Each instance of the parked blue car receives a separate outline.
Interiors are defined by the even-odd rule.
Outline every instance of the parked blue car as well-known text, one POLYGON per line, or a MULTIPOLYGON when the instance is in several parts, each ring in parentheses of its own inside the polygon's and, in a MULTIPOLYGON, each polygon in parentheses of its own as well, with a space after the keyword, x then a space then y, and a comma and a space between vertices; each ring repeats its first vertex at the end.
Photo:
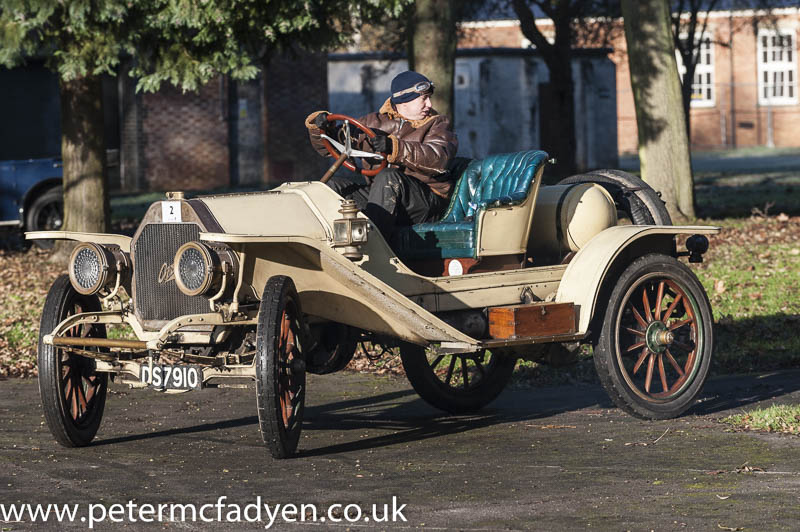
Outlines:
MULTIPOLYGON (((16 160, 0 161, 0 226, 16 226, 25 231, 50 230, 60 230, 63 223, 62 166, 60 158, 44 158, 42 159, 16 160)), ((39 247, 48 248, 53 246, 53 241, 35 241, 39 247)))

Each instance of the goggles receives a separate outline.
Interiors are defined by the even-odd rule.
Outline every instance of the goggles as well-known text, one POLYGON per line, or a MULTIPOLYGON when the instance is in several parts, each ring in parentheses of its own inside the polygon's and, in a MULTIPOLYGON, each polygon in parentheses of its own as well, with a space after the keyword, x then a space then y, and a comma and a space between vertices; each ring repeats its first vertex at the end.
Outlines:
POLYGON ((392 96, 394 98, 413 92, 421 94, 433 93, 434 87, 433 82, 424 81, 418 83, 415 85, 406 89, 393 93, 392 96))

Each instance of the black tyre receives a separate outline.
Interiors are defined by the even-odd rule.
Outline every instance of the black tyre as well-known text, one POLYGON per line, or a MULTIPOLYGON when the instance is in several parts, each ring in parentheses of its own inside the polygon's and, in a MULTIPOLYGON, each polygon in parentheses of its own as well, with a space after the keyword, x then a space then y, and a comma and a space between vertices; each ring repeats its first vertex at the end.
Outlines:
POLYGON ((305 360, 301 343, 302 317, 298 295, 291 279, 285 276, 273 276, 266 284, 259 309, 256 339, 256 388, 259 425, 263 440, 274 458, 287 458, 295 452, 299 440, 304 411, 305 389, 305 360))
MULTIPOLYGON (((28 208, 25 217, 25 231, 61 230, 63 223, 63 197, 61 187, 54 187, 47 190, 35 198, 28 208)), ((54 244, 54 240, 34 240, 34 245, 43 249, 51 249, 54 244)))
POLYGON ((632 224, 641 225, 672 225, 671 218, 665 206, 658 193, 641 179, 631 174, 617 170, 605 169, 568 177, 557 184, 597 183, 605 188, 611 195, 615 202, 621 219, 627 218, 632 224))
MULTIPOLYGON (((68 275, 64 274, 57 278, 47 295, 40 324, 38 352, 39 389, 47 425, 55 438, 61 445, 68 447, 84 446, 89 444, 96 434, 103 415, 107 392, 108 374, 95 372, 96 365, 94 359, 70 353, 63 349, 44 344, 43 337, 51 332, 66 317, 83 312, 100 310, 99 300, 94 296, 82 295, 75 291, 70 283, 68 275)), ((67 332, 67 336, 94 337, 105 337, 105 326, 97 324, 77 326, 67 332)))
POLYGON ((649 254, 637 259, 624 270, 612 292, 605 311, 602 329, 594 349, 594 361, 602 384, 613 401, 622 409, 635 416, 648 419, 666 419, 676 417, 692 406, 706 381, 710 365, 713 345, 712 316, 710 305, 704 289, 690 269, 673 257, 659 254, 649 254))
POLYGON ((504 389, 511 377, 516 363, 516 358, 508 354, 491 353, 483 350, 478 352, 447 355, 437 354, 434 350, 411 344, 402 344, 400 348, 401 358, 405 372, 414 390, 427 402, 438 409, 454 414, 459 414, 477 411, 495 399, 504 389))

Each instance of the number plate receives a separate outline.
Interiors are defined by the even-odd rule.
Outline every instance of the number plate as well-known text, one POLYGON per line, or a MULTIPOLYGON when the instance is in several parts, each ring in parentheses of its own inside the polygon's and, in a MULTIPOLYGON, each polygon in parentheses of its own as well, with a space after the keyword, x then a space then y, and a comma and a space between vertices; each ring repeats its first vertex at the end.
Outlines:
POLYGON ((152 370, 152 382, 151 379, 151 372, 149 364, 142 364, 140 371, 140 381, 149 385, 158 390, 187 390, 200 389, 202 386, 202 368, 199 366, 185 365, 166 365, 154 364, 152 370))

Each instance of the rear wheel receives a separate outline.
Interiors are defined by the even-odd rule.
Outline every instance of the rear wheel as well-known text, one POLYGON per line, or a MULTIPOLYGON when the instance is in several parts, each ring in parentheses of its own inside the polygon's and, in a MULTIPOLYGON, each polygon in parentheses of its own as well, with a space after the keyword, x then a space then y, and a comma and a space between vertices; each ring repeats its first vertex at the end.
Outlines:
POLYGON ((293 281, 285 276, 273 276, 266 284, 259 309, 256 342, 256 389, 259 424, 262 437, 274 458, 286 458, 294 453, 298 444, 304 412, 305 388, 305 357, 301 343, 302 317, 298 296, 293 281))
POLYGON ((665 206, 658 193, 641 179, 631 174, 619 170, 605 169, 568 177, 558 183, 560 185, 584 183, 596 183, 604 187, 611 195, 615 202, 620 219, 629 219, 631 224, 642 225, 672 225, 671 218, 665 206))
POLYGON ((659 254, 648 254, 634 261, 621 275, 610 296, 600 336, 595 346, 594 361, 600 379, 610 397, 620 408, 635 416, 648 419, 664 419, 676 417, 693 405, 705 382, 709 370, 713 345, 711 308, 703 287, 689 268, 673 257, 659 254))
POLYGON ((312 330, 316 336, 322 348, 318 350, 306 360, 308 372, 321 375, 337 372, 345 368, 353 358, 356 350, 357 344, 351 328, 343 324, 332 322, 328 322, 312 327, 312 330))
MULTIPOLYGON (((53 284, 46 299, 40 325, 38 352, 39 386, 46 422, 55 439, 65 447, 87 446, 96 434, 103 415, 107 392, 107 374, 95 372, 95 361, 90 358, 70 353, 64 349, 45 344, 43 340, 44 336, 51 333, 59 323, 69 316, 84 312, 99 311, 101 306, 96 296, 82 295, 75 291, 70 283, 68 275, 62 275, 53 284)), ((73 327, 66 332, 66 336, 105 338, 105 325, 85 324, 73 327)))
MULTIPOLYGON (((63 225, 63 197, 61 187, 55 187, 47 190, 36 198, 31 204, 28 209, 25 218, 25 231, 51 231, 60 230, 63 225)), ((43 249, 51 249, 54 244, 54 240, 34 240, 35 245, 43 249)))
POLYGON ((500 394, 511 378, 517 359, 510 355, 489 352, 482 350, 477 352, 446 355, 439 354, 433 349, 410 344, 403 344, 400 348, 401 358, 405 372, 413 388, 423 399, 433 406, 449 413, 458 414, 476 411, 488 404, 500 394))

